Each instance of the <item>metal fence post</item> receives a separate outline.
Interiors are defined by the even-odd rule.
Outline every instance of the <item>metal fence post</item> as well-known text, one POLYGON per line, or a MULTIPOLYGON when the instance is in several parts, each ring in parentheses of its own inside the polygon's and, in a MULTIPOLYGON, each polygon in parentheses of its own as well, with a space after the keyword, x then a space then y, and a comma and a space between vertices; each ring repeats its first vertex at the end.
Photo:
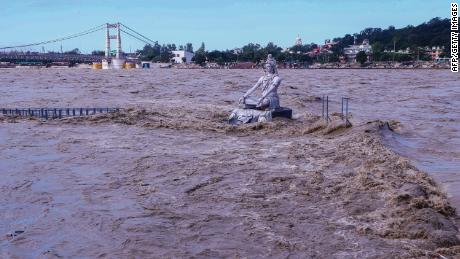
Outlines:
POLYGON ((348 103, 349 99, 347 97, 346 99, 346 125, 348 126, 349 125, 348 114, 348 103))
POLYGON ((325 95, 323 95, 322 98, 322 118, 324 119, 325 118, 324 114, 325 110, 325 95))
POLYGON ((344 117, 344 98, 342 95, 341 100, 341 118, 343 121, 344 117))

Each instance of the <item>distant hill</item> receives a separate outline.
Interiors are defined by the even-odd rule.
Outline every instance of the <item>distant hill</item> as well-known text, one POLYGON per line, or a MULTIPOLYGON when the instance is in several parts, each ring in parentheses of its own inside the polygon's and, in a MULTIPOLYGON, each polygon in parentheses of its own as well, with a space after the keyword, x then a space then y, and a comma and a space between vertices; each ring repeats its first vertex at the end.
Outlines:
MULTIPOLYGON (((365 39, 369 39, 371 45, 378 50, 392 50, 394 42, 396 46, 396 50, 409 48, 414 49, 417 47, 425 47, 444 46, 448 52, 449 51, 450 41, 450 19, 433 18, 428 22, 415 26, 410 25, 396 30, 393 25, 386 29, 376 28, 367 28, 359 33, 354 34, 357 38, 357 42, 360 43, 365 39)), ((336 38, 333 40, 339 42, 337 48, 343 50, 344 47, 353 44, 354 36, 349 34, 348 34, 343 37, 336 38)))
MULTIPOLYGON (((445 52, 440 56, 450 56, 450 19, 434 18, 427 22, 416 26, 409 25, 403 28, 397 29, 392 25, 386 29, 376 28, 367 28, 359 33, 351 34, 336 38, 333 41, 338 43, 325 50, 319 47, 319 45, 314 43, 293 46, 288 49, 284 49, 271 42, 264 46, 257 44, 251 43, 233 50, 222 50, 206 51, 203 43, 201 48, 195 52, 195 62, 202 64, 206 61, 220 64, 224 64, 230 62, 259 62, 265 58, 270 53, 278 62, 302 64, 336 62, 344 55, 343 51, 345 47, 353 44, 355 35, 358 44, 362 43, 364 39, 368 39, 372 47, 374 61, 388 61, 393 60, 397 61, 422 60, 430 60, 431 56, 425 49, 426 47, 445 46, 445 52), (390 54, 384 50, 393 50, 395 44, 396 51, 410 48, 410 52, 405 54, 390 54)), ((171 59, 170 55, 171 51, 176 50, 176 44, 161 45, 157 43, 154 46, 146 45, 143 50, 139 50, 140 55, 142 60, 149 60, 167 62, 171 59)), ((190 52, 193 52, 193 48, 189 42, 190 52)), ((185 49, 182 45, 178 50, 185 49)))

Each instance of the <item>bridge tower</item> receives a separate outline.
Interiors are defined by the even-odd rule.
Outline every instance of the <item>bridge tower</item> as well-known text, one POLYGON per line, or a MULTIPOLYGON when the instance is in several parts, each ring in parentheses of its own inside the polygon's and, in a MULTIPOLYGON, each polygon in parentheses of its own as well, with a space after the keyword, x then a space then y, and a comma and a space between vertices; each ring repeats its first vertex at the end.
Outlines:
POLYGON ((116 58, 119 59, 121 58, 122 49, 121 48, 121 36, 120 27, 120 23, 117 23, 117 47, 116 58))
POLYGON ((111 68, 118 69, 122 69, 125 62, 122 55, 121 38, 121 27, 120 29, 121 24, 119 23, 112 24, 108 23, 106 23, 106 51, 105 49, 106 62, 103 62, 103 68, 107 69, 111 68), (111 59, 111 67, 109 64, 111 49, 111 42, 110 44, 111 39, 117 39, 116 57, 111 59), (116 35, 111 35, 110 30, 111 29, 116 29, 117 31, 116 35))
POLYGON ((107 59, 110 58, 110 25, 108 22, 106 25, 106 45, 105 56, 107 59))

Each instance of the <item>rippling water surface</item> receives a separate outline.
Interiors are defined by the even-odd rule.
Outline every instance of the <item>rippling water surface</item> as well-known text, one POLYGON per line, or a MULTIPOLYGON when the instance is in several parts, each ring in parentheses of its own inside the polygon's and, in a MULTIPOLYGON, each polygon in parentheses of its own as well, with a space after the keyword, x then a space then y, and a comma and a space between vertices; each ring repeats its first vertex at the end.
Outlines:
MULTIPOLYGON (((340 111, 340 99, 341 95, 350 97, 350 108, 353 118, 361 122, 379 119, 398 122, 395 124, 395 132, 384 132, 385 142, 397 152, 413 160, 419 168, 428 172, 436 179, 444 183, 456 206, 460 206, 460 191, 456 191, 460 185, 460 76, 447 70, 322 70, 320 71, 296 71, 289 75, 285 81, 294 81, 298 78, 302 78, 306 82, 308 94, 317 95, 327 94, 332 101, 332 111, 340 111)), ((320 109, 317 104, 316 111, 321 113, 320 109)))
MULTIPOLYGON (((294 144, 300 139, 274 133, 271 137, 252 136, 240 137, 203 131, 160 129, 115 123, 90 124, 84 123, 45 123, 24 120, 0 125, 0 166, 3 209, 0 213, 0 258, 11 254, 27 258, 84 255, 91 257, 128 254, 141 257, 155 253, 160 257, 183 257, 190 254, 212 257, 225 257, 232 247, 237 247, 250 256, 263 253, 253 249, 259 246, 270 250, 274 235, 286 236, 315 250, 309 252, 325 258, 325 253, 340 252, 341 257, 367 257, 359 254, 364 251, 369 258, 377 252, 387 254, 395 247, 372 238, 368 241, 360 234, 337 221, 338 233, 329 223, 342 218, 343 208, 333 212, 337 205, 324 198, 311 198, 317 191, 305 196, 290 191, 292 184, 285 174, 297 168, 315 171, 319 168, 343 174, 346 159, 357 160, 357 156, 336 157, 336 148, 329 138, 318 140, 304 136, 301 148, 294 144), (17 230, 26 231, 14 239, 6 234, 17 230), (291 197, 285 195, 279 184, 283 184, 291 197)), ((354 125, 376 120, 389 121, 393 131, 383 131, 385 143, 398 153, 413 160, 419 168, 428 172, 446 187, 454 206, 460 206, 460 167, 460 77, 447 70, 279 70, 283 81, 279 91, 282 105, 293 108, 295 117, 306 113, 321 114, 320 96, 329 95, 331 113, 341 112, 341 96, 351 97, 349 107, 354 125)), ((179 106, 189 116, 206 120, 209 116, 201 112, 215 107, 230 112, 243 92, 254 84, 262 74, 262 70, 188 70, 162 69, 119 71, 103 71, 68 69, 18 70, 0 70, 1 107, 133 107, 152 111, 163 105, 169 117, 186 120, 174 110, 179 106)), ((375 202, 362 198, 355 208, 373 207, 375 202)), ((287 255, 287 248, 277 255, 287 255)))
MULTIPOLYGON (((321 102, 315 101, 308 97, 330 95, 330 112, 340 112, 340 105, 341 96, 350 97, 350 110, 354 119, 362 122, 372 120, 394 120, 400 124, 395 134, 386 134, 388 143, 398 152, 415 160, 422 169, 435 173, 460 173, 460 76, 447 70, 334 70, 279 70, 283 81, 280 91, 282 104, 293 107, 295 113, 310 111, 321 114, 321 102)), ((229 104, 236 101, 242 93, 241 89, 246 89, 256 82, 262 71, 258 70, 182 70, 168 69, 144 71, 97 71, 68 69, 70 70, 45 70, 33 71, 1 70, 2 86, 4 97, 0 104, 4 106, 71 106, 88 105, 125 107, 135 105, 147 106, 158 98, 175 101, 180 100, 202 103, 229 104)))

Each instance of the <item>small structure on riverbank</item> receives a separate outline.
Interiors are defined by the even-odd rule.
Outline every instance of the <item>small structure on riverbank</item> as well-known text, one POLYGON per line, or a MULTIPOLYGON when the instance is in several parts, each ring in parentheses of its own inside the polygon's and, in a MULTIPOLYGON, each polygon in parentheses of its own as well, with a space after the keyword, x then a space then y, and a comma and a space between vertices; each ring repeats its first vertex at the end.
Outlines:
POLYGON ((372 55, 372 47, 369 43, 369 40, 365 39, 363 41, 361 45, 356 44, 356 38, 354 44, 344 48, 344 53, 348 61, 355 62, 356 62, 356 57, 358 53, 362 51, 365 52, 368 57, 371 55, 372 55))
POLYGON ((184 50, 181 50, 177 51, 173 51, 171 52, 173 56, 171 60, 173 62, 177 64, 179 64, 183 63, 190 64, 192 61, 193 56, 194 58, 194 53, 189 52, 184 50))

